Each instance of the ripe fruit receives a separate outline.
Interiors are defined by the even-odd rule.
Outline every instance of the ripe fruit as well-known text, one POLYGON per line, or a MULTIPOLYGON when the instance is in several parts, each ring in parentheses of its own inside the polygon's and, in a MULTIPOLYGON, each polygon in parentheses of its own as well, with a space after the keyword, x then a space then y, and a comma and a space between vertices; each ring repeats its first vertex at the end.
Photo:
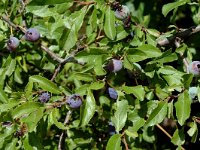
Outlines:
POLYGON ((109 87, 108 90, 108 91, 110 98, 115 99, 119 98, 118 97, 118 93, 115 91, 115 89, 109 87))
POLYGON ((115 17, 121 20, 123 20, 129 17, 130 15, 130 11, 128 7, 124 5, 122 5, 120 9, 116 9, 115 12, 115 17))
POLYGON ((79 108, 82 104, 82 99, 80 95, 78 94, 72 94, 72 95, 68 97, 67 102, 68 105, 72 108, 79 108))
POLYGON ((113 59, 108 63, 107 69, 108 67, 108 70, 115 73, 121 70, 123 65, 122 66, 122 61, 121 60, 113 59))
POLYGON ((14 37, 10 37, 8 41, 7 42, 7 49, 11 51, 17 50, 15 49, 19 46, 19 42, 18 38, 14 37))
POLYGON ((38 30, 35 28, 30 28, 26 31, 25 35, 25 39, 28 41, 34 42, 38 40, 40 38, 40 34, 38 30))
POLYGON ((39 97, 39 99, 41 103, 45 103, 49 101, 50 97, 50 94, 47 92, 43 92, 39 97))
POLYGON ((200 61, 194 61, 190 63, 188 67, 188 69, 189 73, 194 74, 192 75, 199 76, 200 74, 200 61))

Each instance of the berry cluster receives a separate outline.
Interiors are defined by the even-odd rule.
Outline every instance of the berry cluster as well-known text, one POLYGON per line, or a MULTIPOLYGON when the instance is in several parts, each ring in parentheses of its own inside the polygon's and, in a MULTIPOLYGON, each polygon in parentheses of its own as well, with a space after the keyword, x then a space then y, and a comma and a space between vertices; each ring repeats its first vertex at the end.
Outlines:
MULTIPOLYGON (((40 37, 40 34, 38 30, 34 28, 31 28, 27 29, 27 30, 24 36, 25 40, 32 42, 33 42, 37 41, 40 37)), ((15 51, 19 45, 19 39, 15 37, 10 37, 7 42, 7 49, 12 52, 13 51, 15 51)))

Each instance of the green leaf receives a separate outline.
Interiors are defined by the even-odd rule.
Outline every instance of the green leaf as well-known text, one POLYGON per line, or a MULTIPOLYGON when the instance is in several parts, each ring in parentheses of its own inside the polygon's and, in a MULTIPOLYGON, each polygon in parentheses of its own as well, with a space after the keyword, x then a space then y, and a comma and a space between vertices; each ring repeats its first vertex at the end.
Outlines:
POLYGON ((21 119, 21 121, 26 123, 28 127, 28 132, 33 132, 41 118, 43 117, 43 113, 45 109, 45 108, 42 107, 40 108, 35 111, 31 113, 30 114, 30 115, 26 117, 21 119))
POLYGON ((116 134, 112 136, 108 141, 106 148, 106 150, 122 150, 122 147, 120 146, 121 144, 121 134, 116 134))
POLYGON ((17 118, 26 116, 35 111, 41 107, 42 107, 42 105, 38 103, 34 102, 27 102, 22 104, 11 112, 13 118, 17 118))
POLYGON ((195 121, 191 123, 190 126, 191 127, 187 132, 190 137, 191 137, 196 134, 194 133, 197 132, 198 129, 197 126, 196 122, 195 121))
POLYGON ((15 101, 13 100, 8 103, 4 104, 2 104, 0 106, 0 113, 7 111, 8 111, 12 108, 18 105, 19 105, 20 102, 19 101, 15 101))
POLYGON ((130 127, 130 131, 133 132, 137 132, 145 123, 145 119, 141 117, 138 113, 139 112, 134 111, 134 112, 129 113, 128 118, 128 120, 132 121, 133 125, 134 126, 130 127))
POLYGON ((162 14, 166 17, 169 12, 178 7, 182 5, 184 5, 189 1, 187 0, 178 0, 178 1, 170 3, 167 4, 162 7, 162 14))
POLYGON ((12 143, 8 143, 5 148, 5 149, 10 150, 17 150, 16 145, 18 141, 18 138, 13 138, 11 142, 12 143))
POLYGON ((8 76, 12 76, 10 75, 14 72, 16 65, 16 59, 11 59, 8 66, 6 66, 6 75, 8 76))
POLYGON ((89 89, 94 90, 98 90, 104 88, 105 84, 105 82, 99 81, 97 82, 93 82, 95 83, 90 84, 89 89))
POLYGON ((96 104, 95 99, 92 92, 89 90, 88 91, 87 96, 84 104, 82 108, 81 109, 80 116, 81 114, 81 119, 80 126, 82 126, 82 127, 87 125, 93 116, 95 112, 96 108, 96 104))
POLYGON ((144 100, 145 95, 145 91, 143 86, 142 85, 138 85, 138 86, 131 87, 125 86, 122 87, 122 91, 123 89, 125 93, 128 94, 132 94, 137 98, 142 101, 144 100))
POLYGON ((31 1, 28 5, 48 5, 59 4, 69 2, 71 2, 71 0, 47 0, 43 1, 39 0, 35 0, 31 1))
POLYGON ((177 131, 175 131, 171 140, 171 142, 175 145, 180 145, 184 144, 185 141, 184 128, 180 129, 181 130, 177 129, 175 130, 177 131))
POLYGON ((74 46, 75 46, 76 43, 78 38, 78 33, 83 23, 84 18, 86 13, 87 7, 83 7, 82 9, 78 11, 77 17, 75 18, 71 28, 70 29, 69 33, 63 47, 63 49, 67 51, 67 52, 74 46))
POLYGON ((162 54, 162 52, 157 48, 151 45, 145 44, 137 48, 128 48, 130 49, 126 52, 127 54, 128 61, 129 59, 132 62, 138 62, 144 60, 148 58, 152 58, 161 56, 162 54))
POLYGON ((99 56, 101 57, 96 57, 94 66, 94 70, 96 74, 97 75, 102 76, 100 75, 105 75, 106 73, 106 72, 103 68, 103 55, 99 56))
POLYGON ((184 91, 184 92, 180 94, 176 103, 175 104, 176 114, 178 121, 179 124, 182 125, 183 125, 188 118, 189 118, 191 109, 190 107, 191 105, 191 99, 189 95, 187 90, 184 91))
POLYGON ((124 126, 126 122, 127 118, 128 102, 125 100, 121 100, 123 101, 117 101, 116 105, 117 104, 116 112, 115 112, 113 117, 111 119, 115 127, 117 133, 119 133, 119 132, 124 126))
POLYGON ((146 122, 146 126, 152 126, 157 124, 163 121, 163 120, 167 114, 167 103, 162 101, 158 103, 158 105, 153 111, 150 115, 146 122))
MULTIPOLYGON (((0 102, 5 103, 9 102, 8 101, 8 98, 5 92, 0 88, 0 102)), ((0 110, 1 112, 1 108, 0 110)))
POLYGON ((107 7, 107 9, 105 13, 105 21, 104 30, 106 35, 109 39, 114 40, 116 36, 115 20, 115 17, 114 12, 109 8, 111 7, 107 7))
POLYGON ((71 76, 67 79, 72 80, 77 79, 78 80, 88 82, 92 82, 94 80, 93 76, 90 75, 92 74, 87 73, 83 73, 75 72, 71 74, 71 76))
POLYGON ((44 90, 48 91, 52 93, 59 94, 61 93, 59 89, 56 85, 56 84, 46 78, 43 77, 38 75, 33 75, 35 76, 31 76, 29 79, 29 81, 38 83, 40 87, 44 90))
POLYGON ((53 122, 59 129, 65 130, 69 127, 65 126, 64 125, 62 122, 58 122, 57 118, 58 120, 58 117, 60 117, 59 113, 59 109, 56 108, 52 110, 54 111, 51 112, 51 118, 53 122))

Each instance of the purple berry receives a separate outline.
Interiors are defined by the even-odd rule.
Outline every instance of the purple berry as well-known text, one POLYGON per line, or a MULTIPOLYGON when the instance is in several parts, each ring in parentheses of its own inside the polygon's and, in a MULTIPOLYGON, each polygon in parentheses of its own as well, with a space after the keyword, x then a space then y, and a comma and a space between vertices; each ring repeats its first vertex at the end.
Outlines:
POLYGON ((10 37, 8 41, 7 42, 7 49, 10 51, 15 51, 18 46, 19 46, 19 42, 18 38, 14 37, 10 37))
POLYGON ((25 35, 25 39, 28 41, 34 42, 38 40, 40 38, 40 34, 38 30, 35 28, 30 28, 26 31, 25 35))
POLYGON ((122 61, 121 60, 113 59, 108 63, 108 67, 107 65, 109 71, 116 73, 117 72, 121 70, 123 65, 122 66, 122 61))
POLYGON ((78 94, 72 94, 72 95, 68 97, 67 104, 72 108, 79 108, 82 104, 82 99, 80 95, 78 94))
POLYGON ((110 98, 115 99, 119 98, 118 97, 118 93, 115 91, 115 89, 109 87, 108 90, 108 91, 110 98))
POLYGON ((190 63, 188 67, 188 69, 189 73, 194 74, 192 75, 199 76, 200 74, 200 61, 194 61, 190 63))
POLYGON ((126 19, 129 15, 130 17, 130 11, 128 7, 124 5, 123 6, 122 4, 121 9, 116 9, 115 12, 115 17, 121 20, 122 20, 126 19))
POLYGON ((43 92, 39 97, 39 99, 41 103, 45 103, 49 101, 50 97, 50 94, 47 92, 43 92))

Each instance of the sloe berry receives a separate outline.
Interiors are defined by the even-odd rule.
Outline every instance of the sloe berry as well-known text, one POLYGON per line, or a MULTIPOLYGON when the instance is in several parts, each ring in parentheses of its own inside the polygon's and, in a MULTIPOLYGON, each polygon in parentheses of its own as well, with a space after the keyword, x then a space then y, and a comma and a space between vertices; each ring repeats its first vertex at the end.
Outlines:
POLYGON ((19 42, 18 38, 14 37, 10 37, 7 42, 7 48, 10 52, 11 51, 17 50, 15 49, 19 46, 19 42))
POLYGON ((115 73, 121 70, 123 65, 122 66, 122 61, 121 60, 113 59, 108 63, 107 69, 108 67, 108 70, 115 73))
POLYGON ((118 94, 115 90, 114 88, 110 88, 109 86, 108 90, 109 96, 113 99, 117 99, 118 98, 118 94))
POLYGON ((49 101, 50 97, 50 94, 47 92, 43 92, 39 97, 39 99, 41 103, 45 103, 49 101))
POLYGON ((30 28, 26 31, 25 35, 25 39, 28 41, 34 42, 38 40, 40 38, 40 34, 38 30, 35 28, 30 28))
POLYGON ((190 63, 188 67, 188 69, 189 73, 194 74, 192 75, 199 76, 200 74, 200 61, 194 61, 190 63))
POLYGON ((67 104, 72 108, 79 108, 82 104, 82 99, 80 95, 78 94, 72 94, 72 95, 68 97, 67 104))

